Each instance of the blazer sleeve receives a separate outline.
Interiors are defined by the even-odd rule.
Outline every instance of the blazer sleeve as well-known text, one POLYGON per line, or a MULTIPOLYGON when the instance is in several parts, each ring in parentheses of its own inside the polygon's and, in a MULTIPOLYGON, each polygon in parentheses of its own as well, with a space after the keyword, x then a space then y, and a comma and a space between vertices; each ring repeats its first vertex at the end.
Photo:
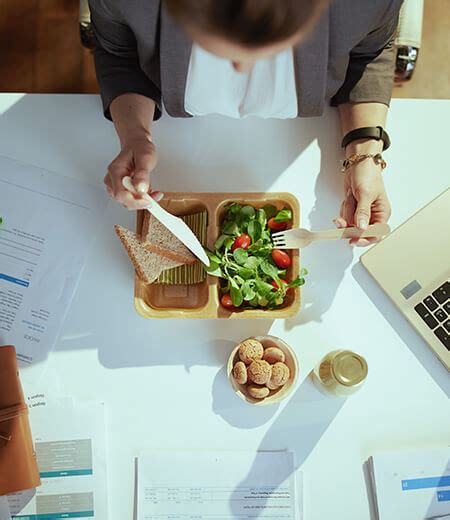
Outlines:
POLYGON ((161 93, 159 85, 159 78, 150 78, 143 71, 140 65, 136 39, 132 30, 124 21, 115 2, 108 0, 89 0, 91 15, 91 21, 96 41, 94 52, 94 57, 97 79, 99 84, 105 118, 111 119, 110 106, 113 100, 124 93, 134 93, 143 95, 153 100, 156 104, 155 119, 161 117, 161 93))
POLYGON ((392 94, 396 53, 395 52, 395 38, 398 22, 398 11, 395 11, 384 24, 372 31, 351 50, 345 79, 343 84, 331 100, 331 105, 335 106, 344 103, 378 102, 389 106, 392 94))

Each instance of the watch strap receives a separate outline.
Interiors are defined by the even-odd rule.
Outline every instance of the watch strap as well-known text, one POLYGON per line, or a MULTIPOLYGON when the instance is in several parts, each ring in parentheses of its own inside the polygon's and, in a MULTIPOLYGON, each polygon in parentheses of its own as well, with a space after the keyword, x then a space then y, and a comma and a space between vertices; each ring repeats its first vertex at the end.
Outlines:
POLYGON ((380 126, 374 127, 363 127, 355 129, 347 133, 344 137, 342 141, 342 147, 345 148, 349 144, 354 141, 360 139, 374 139, 383 141, 383 151, 389 148, 390 144, 390 140, 389 136, 385 130, 380 126))

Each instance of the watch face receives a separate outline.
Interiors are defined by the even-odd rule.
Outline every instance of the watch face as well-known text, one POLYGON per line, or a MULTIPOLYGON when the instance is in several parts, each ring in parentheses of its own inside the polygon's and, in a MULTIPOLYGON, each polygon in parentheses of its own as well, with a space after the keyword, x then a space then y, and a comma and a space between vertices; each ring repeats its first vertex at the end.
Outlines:
POLYGON ((400 46, 397 50, 396 64, 395 69, 395 81, 399 82, 410 80, 415 68, 418 55, 418 48, 410 46, 400 46))
POLYGON ((81 42, 84 47, 90 49, 95 49, 95 38, 92 26, 90 22, 81 22, 79 25, 81 42))

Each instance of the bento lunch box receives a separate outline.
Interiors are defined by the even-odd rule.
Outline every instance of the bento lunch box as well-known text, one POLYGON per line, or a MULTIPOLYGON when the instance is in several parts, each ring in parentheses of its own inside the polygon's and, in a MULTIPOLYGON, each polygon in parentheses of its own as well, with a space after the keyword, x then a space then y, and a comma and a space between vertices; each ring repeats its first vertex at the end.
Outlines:
MULTIPOLYGON (((268 310, 262 309, 247 309, 232 311, 226 309, 220 305, 220 279, 209 275, 202 283, 187 285, 146 284, 136 274, 134 297, 135 308, 140 315, 146 318, 216 318, 239 319, 252 318, 281 319, 292 317, 299 312, 301 301, 300 287, 295 288, 287 297, 285 303, 280 308, 268 310)), ((181 216, 207 210, 208 215, 207 230, 207 248, 214 251, 214 244, 220 233, 220 225, 224 215, 226 206, 232 202, 251 205, 258 209, 270 204, 280 210, 287 207, 293 214, 292 227, 300 227, 300 206, 295 196, 289 193, 259 193, 255 192, 243 193, 166 193, 160 204, 173 215, 181 216)), ((287 280, 295 279, 300 273, 300 259, 298 250, 289 250, 292 261, 287 274, 287 280)), ((140 234, 145 219, 150 219, 149 211, 137 211, 137 234, 140 234)))

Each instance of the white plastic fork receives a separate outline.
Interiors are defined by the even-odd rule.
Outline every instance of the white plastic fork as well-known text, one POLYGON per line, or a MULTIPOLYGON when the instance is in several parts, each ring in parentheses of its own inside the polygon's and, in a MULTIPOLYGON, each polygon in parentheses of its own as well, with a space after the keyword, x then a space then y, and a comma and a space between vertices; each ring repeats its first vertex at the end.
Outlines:
POLYGON ((344 239, 367 237, 373 237, 380 238, 386 235, 390 232, 389 224, 381 223, 369 225, 365 231, 355 227, 343 228, 319 231, 312 231, 302 228, 297 228, 279 232, 272 234, 272 237, 275 247, 279 249, 303 249, 315 241, 323 240, 344 239))

